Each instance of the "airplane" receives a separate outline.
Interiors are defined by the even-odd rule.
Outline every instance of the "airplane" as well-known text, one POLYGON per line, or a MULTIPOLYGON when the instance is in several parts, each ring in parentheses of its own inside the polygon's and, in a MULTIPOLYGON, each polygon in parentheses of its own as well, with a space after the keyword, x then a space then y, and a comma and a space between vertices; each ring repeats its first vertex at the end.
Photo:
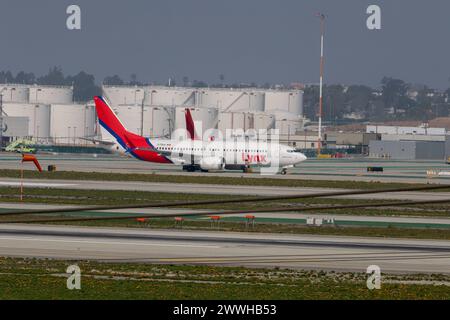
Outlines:
POLYGON ((116 142, 108 142, 110 150, 123 154, 128 154, 139 160, 163 164, 171 164, 181 166, 184 171, 192 172, 197 170, 203 172, 223 170, 242 170, 247 173, 249 166, 264 167, 275 167, 283 175, 287 173, 287 169, 307 159, 305 155, 288 146, 277 143, 270 143, 250 140, 240 141, 232 139, 205 141, 197 136, 191 114, 187 109, 186 114, 186 125, 189 139, 185 140, 161 139, 150 139, 131 132, 126 129, 107 102, 102 96, 95 96, 94 100, 99 124, 114 138, 116 142))

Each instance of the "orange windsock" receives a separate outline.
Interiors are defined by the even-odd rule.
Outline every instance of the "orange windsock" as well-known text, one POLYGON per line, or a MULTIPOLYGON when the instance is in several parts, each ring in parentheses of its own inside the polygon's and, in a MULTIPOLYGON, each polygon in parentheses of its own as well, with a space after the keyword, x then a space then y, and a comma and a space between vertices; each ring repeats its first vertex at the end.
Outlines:
POLYGON ((38 170, 40 171, 38 172, 42 172, 42 169, 39 163, 37 158, 33 155, 29 154, 22 154, 22 162, 33 162, 38 170))

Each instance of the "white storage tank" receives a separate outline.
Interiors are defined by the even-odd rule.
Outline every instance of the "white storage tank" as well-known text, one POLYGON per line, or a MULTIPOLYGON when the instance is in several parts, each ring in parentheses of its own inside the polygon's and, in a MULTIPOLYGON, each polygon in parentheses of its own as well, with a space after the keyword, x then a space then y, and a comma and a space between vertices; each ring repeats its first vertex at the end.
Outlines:
POLYGON ((195 106, 195 89, 191 88, 176 88, 149 86, 146 90, 145 104, 152 106, 195 106))
POLYGON ((112 106, 113 111, 118 117, 126 129, 136 134, 151 138, 160 137, 169 137, 172 130, 173 132, 174 116, 174 109, 167 107, 159 107, 143 106, 125 105, 119 105, 117 106, 112 106))
POLYGON ((261 112, 259 112, 254 114, 254 129, 257 130, 267 130, 275 128, 275 117, 274 115, 261 112))
POLYGON ((17 84, 7 84, 5 85, 0 85, 0 93, 2 96, 3 102, 27 103, 29 98, 29 90, 28 86, 24 85, 17 84))
POLYGON ((291 90, 287 91, 266 91, 265 96, 265 112, 272 113, 273 111, 280 110, 294 114, 299 115, 303 115, 303 91, 299 90, 291 90))
POLYGON ((126 129, 134 133, 139 134, 141 133, 142 111, 142 106, 126 105, 116 105, 112 104, 112 109, 126 129))
MULTIPOLYGON (((197 134, 202 135, 206 130, 214 128, 217 122, 218 111, 214 108, 189 108, 193 119, 197 134)), ((178 128, 186 129, 185 112, 186 107, 177 107, 175 115, 175 129, 180 129, 178 128)))
POLYGON ((274 113, 275 119, 275 129, 278 129, 280 135, 294 135, 298 131, 302 129, 303 125, 303 118, 295 114, 290 113, 282 111, 277 111, 274 113))
POLYGON ((199 90, 198 99, 198 107, 209 107, 216 108, 223 112, 246 111, 263 111, 265 100, 263 91, 256 90, 226 89, 205 89, 199 90))
POLYGON ((218 116, 218 129, 225 135, 227 129, 240 129, 245 131, 249 129, 254 129, 254 113, 238 112, 221 112, 218 116))
POLYGON ((223 110, 230 105, 242 95, 242 92, 238 90, 235 91, 231 90, 212 90, 203 88, 198 90, 197 95, 197 106, 199 107, 212 108, 216 108, 222 111, 223 110))
POLYGON ((50 123, 51 125, 50 134, 55 143, 81 144, 87 141, 79 138, 84 138, 93 137, 95 133, 95 111, 93 107, 82 104, 51 104, 51 112, 50 123))
POLYGON ((259 91, 243 91, 243 94, 240 99, 237 100, 227 111, 233 112, 236 111, 253 112, 264 111, 265 100, 265 96, 263 92, 259 91))
POLYGON ((29 87, 29 102, 32 103, 55 104, 71 104, 73 101, 73 88, 68 86, 39 86, 35 85, 29 87))
POLYGON ((30 137, 42 139, 50 137, 50 105, 36 104, 27 104, 7 103, 2 106, 4 111, 8 116, 21 117, 26 117, 29 119, 28 128, 30 137))
POLYGON ((154 138, 170 138, 174 127, 175 109, 170 107, 156 107, 144 106, 144 118, 143 135, 147 137, 154 138))
POLYGON ((144 97, 146 89, 145 87, 131 86, 103 86, 102 88, 103 94, 111 103, 113 106, 124 105, 142 105, 142 101, 144 97))

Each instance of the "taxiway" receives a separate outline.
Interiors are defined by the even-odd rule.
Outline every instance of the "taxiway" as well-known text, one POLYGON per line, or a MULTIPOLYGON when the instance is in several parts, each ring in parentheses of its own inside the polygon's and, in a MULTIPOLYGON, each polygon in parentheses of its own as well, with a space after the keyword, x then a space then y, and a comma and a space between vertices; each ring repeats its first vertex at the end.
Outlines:
POLYGON ((197 231, 149 230, 28 225, 0 225, 0 256, 74 259, 90 259, 103 261, 167 263, 174 264, 202 264, 276 267, 364 272, 369 265, 375 264, 380 266, 382 272, 403 273, 450 273, 450 241, 364 238, 325 236, 240 233, 224 233, 197 231))

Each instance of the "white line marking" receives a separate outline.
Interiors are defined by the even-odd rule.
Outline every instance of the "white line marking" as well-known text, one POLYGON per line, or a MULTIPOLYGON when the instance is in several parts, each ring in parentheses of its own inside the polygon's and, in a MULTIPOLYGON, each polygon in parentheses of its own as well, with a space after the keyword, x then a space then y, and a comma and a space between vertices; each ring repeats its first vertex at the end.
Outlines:
POLYGON ((0 237, 0 240, 15 240, 30 241, 53 242, 79 243, 94 244, 98 244, 121 245, 126 245, 149 246, 157 246, 178 247, 182 247, 203 248, 220 248, 220 246, 204 245, 173 244, 157 243, 144 243, 122 242, 105 242, 99 241, 77 240, 51 239, 24 238, 16 237, 0 237))
MULTIPOLYGON (((29 182, 25 182, 24 181, 23 186, 30 187, 60 187, 71 186, 75 186, 78 184, 73 184, 53 183, 37 183, 29 182)), ((0 185, 3 186, 19 186, 22 184, 19 182, 8 182, 0 181, 0 185)))

